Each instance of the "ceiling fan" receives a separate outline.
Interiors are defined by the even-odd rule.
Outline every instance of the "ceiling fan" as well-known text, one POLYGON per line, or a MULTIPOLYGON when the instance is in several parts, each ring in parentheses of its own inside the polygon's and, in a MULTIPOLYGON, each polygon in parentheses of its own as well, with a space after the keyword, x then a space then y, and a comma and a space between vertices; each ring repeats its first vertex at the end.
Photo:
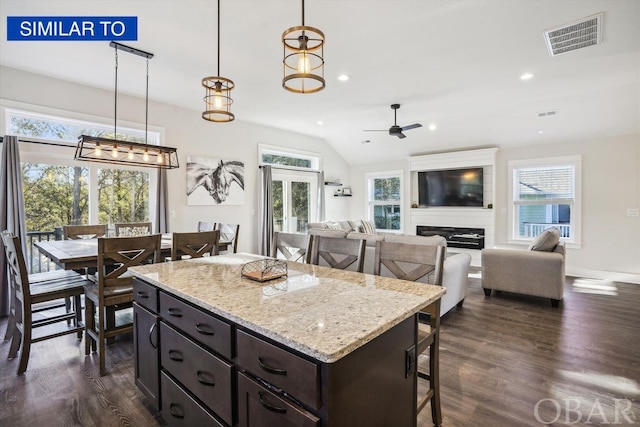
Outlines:
MULTIPOLYGON (((402 127, 397 125, 397 111, 400 107, 400 104, 392 104, 390 108, 394 110, 394 125, 388 129, 388 133, 392 136, 396 136, 401 139, 407 137, 401 132, 408 130, 416 128, 422 127, 422 124, 416 123, 410 125, 402 126, 402 127)), ((373 130, 367 129, 369 130, 364 130, 365 132, 378 131, 387 131, 387 130, 373 130)))

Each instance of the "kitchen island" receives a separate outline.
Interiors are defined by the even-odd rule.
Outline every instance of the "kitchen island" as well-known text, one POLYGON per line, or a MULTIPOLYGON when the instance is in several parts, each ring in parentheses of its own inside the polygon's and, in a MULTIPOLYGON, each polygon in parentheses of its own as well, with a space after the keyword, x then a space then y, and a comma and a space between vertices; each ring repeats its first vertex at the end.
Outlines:
POLYGON ((437 306, 445 288, 299 263, 289 263, 286 277, 262 283, 241 277, 242 265, 263 258, 248 254, 231 254, 198 259, 149 265, 129 269, 134 276, 134 343, 136 350, 136 382, 169 425, 286 426, 332 426, 379 425, 412 426, 416 423, 416 397, 415 346, 417 331, 417 312, 428 306, 437 306))

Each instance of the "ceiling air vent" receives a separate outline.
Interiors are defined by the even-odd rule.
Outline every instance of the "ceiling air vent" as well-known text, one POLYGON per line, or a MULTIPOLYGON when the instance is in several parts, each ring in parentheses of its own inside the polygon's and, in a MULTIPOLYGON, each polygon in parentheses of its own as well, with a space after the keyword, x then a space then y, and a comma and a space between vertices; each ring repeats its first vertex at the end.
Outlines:
POLYGON ((551 111, 540 112, 536 113, 539 118, 546 117, 554 116, 558 114, 556 110, 549 110, 551 111))
POLYGON ((568 52, 601 43, 602 25, 603 17, 604 13, 599 13, 568 24, 546 30, 544 36, 547 47, 551 56, 556 56, 568 52))

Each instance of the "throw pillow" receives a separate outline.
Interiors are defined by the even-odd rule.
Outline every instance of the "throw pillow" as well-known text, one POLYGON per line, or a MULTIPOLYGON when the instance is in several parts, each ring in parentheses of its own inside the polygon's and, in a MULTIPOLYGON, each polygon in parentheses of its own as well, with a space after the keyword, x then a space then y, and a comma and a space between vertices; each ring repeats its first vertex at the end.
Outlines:
POLYGON ((529 246, 529 250, 534 251, 545 251, 549 252, 553 251, 560 240, 560 230, 556 227, 553 227, 546 229, 535 238, 529 246))
POLYGON ((376 234, 375 224, 371 221, 362 219, 364 220, 361 220, 362 233, 367 234, 376 234))
POLYGON ((362 228, 361 227, 361 223, 358 221, 353 221, 349 220, 348 223, 349 221, 350 228, 352 232, 361 232, 362 228))
POLYGON ((328 229, 335 230, 341 230, 342 228, 340 224, 336 222, 327 222, 326 225, 328 229))
POLYGON ((341 220, 343 221, 338 221, 339 224, 341 229, 347 231, 351 231, 352 229, 352 228, 349 221, 347 220, 341 220))

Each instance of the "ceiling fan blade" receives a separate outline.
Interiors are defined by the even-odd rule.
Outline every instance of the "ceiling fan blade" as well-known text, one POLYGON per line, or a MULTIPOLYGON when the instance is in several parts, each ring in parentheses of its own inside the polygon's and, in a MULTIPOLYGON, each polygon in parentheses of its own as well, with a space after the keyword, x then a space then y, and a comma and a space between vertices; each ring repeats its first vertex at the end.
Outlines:
POLYGON ((382 129, 367 129, 362 131, 367 132, 388 132, 388 129, 380 130, 382 129))
POLYGON ((416 128, 422 127, 422 125, 418 123, 414 123, 416 124, 413 124, 405 126, 402 127, 401 130, 404 131, 416 128))
POLYGON ((399 132, 394 134, 394 135, 398 137, 400 139, 402 139, 406 137, 403 133, 399 132))

